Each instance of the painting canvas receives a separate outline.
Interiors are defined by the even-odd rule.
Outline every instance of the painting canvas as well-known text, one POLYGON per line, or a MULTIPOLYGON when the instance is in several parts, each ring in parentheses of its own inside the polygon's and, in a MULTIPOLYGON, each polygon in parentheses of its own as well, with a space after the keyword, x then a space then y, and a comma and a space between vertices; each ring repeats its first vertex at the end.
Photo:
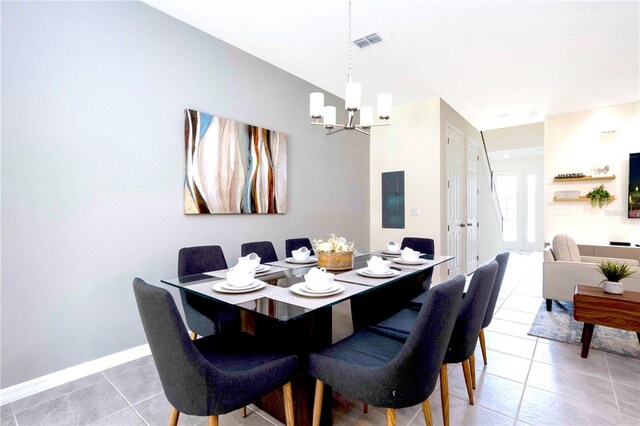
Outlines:
POLYGON ((185 112, 185 166, 184 189, 184 214, 284 213, 287 209, 287 134, 242 123, 222 117, 188 109, 185 112))

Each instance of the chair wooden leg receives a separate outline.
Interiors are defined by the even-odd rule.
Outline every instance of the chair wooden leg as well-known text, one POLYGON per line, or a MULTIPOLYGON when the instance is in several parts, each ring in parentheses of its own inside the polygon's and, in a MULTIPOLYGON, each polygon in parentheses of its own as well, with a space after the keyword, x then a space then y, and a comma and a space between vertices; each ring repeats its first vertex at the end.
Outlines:
POLYGON ((433 424, 433 420, 430 405, 429 399, 426 399, 422 404, 423 415, 424 415, 426 425, 428 426, 432 426, 433 424))
POLYGON ((396 413, 395 409, 391 408, 387 408, 386 411, 386 425, 389 426, 396 426, 396 413))
POLYGON ((363 411, 365 414, 368 413, 368 403, 363 403, 363 411))
POLYGON ((173 407, 172 407, 170 411, 169 422, 169 426, 177 426, 178 422, 179 414, 180 414, 178 410, 173 407))
POLYGON ((242 406, 242 418, 246 418, 247 416, 247 409, 245 405, 243 408, 242 406))
POLYGON ((217 415, 213 415, 208 417, 208 426, 219 426, 219 420, 217 415))
POLYGON ((471 377, 472 387, 475 391, 476 387, 476 380, 475 361, 475 354, 472 354, 470 358, 469 357, 470 363, 471 377))
POLYGON ((471 380, 470 363, 468 359, 464 361, 463 360, 462 365, 463 371, 466 385, 469 399, 470 403, 470 405, 474 405, 473 391, 472 389, 471 380))
POLYGON ((191 330, 190 335, 191 340, 196 340, 197 338, 197 332, 196 334, 193 330, 192 332, 191 330))
POLYGON ((440 372, 440 384, 441 402, 443 414, 443 422, 444 426, 449 426, 449 406, 448 385, 448 381, 447 364, 442 364, 440 372))
POLYGON ((324 383, 318 379, 316 381, 314 400, 313 414, 312 421, 312 426, 319 426, 320 422, 322 407, 323 394, 324 388, 324 383))
POLYGON ((481 329, 480 332, 479 337, 482 354, 484 363, 484 365, 487 365, 487 359, 486 346, 484 333, 484 329, 481 329))
POLYGON ((294 418, 294 412, 292 394, 291 383, 287 382, 283 387, 285 410, 286 426, 294 426, 295 423, 294 418))

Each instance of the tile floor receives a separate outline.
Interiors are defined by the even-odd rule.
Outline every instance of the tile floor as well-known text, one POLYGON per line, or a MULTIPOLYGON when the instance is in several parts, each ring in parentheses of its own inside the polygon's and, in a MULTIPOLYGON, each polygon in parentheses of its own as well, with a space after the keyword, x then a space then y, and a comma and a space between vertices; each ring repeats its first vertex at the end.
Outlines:
MULTIPOLYGON (((532 425, 545 424, 568 425, 640 425, 640 361, 591 349, 588 359, 580 359, 580 347, 529 336, 527 332, 541 304, 541 253, 525 254, 512 253, 494 320, 485 332, 488 350, 488 365, 484 367, 479 347, 476 353, 477 387, 475 393, 476 403, 473 407, 468 404, 462 371, 459 365, 451 365, 449 376, 451 425, 532 425)), ((25 398, 0 407, 0 424, 5 425, 166 425, 168 420, 169 404, 164 396, 152 359, 146 357, 25 398)), ((336 394, 334 400, 334 425, 385 425, 384 410, 372 406, 368 414, 362 413, 362 404, 336 394)), ((224 426, 281 424, 254 406, 249 406, 249 415, 244 420, 237 411, 221 417, 220 424, 224 426)), ((334 317, 336 338, 350 333, 350 316, 347 303, 336 307, 334 317)), ((397 410, 398 425, 424 425, 420 406, 397 410)), ((437 388, 430 399, 435 424, 442 424, 439 392, 437 388)), ((206 424, 206 418, 181 415, 179 425, 206 424)))

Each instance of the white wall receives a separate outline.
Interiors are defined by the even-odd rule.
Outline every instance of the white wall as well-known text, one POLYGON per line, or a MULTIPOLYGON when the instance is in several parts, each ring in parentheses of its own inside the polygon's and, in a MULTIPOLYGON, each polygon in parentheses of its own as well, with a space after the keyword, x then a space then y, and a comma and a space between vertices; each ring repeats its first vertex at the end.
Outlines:
MULTIPOLYGON (((158 285, 161 278, 176 276, 178 248, 191 245, 220 244, 230 263, 238 256, 242 241, 271 239, 282 257, 286 237, 322 237, 333 231, 355 241, 359 247, 369 247, 369 138, 351 131, 326 138, 322 129, 308 125, 308 94, 318 88, 140 3, 136 2, 2 2, 1 31, 2 53, 1 264, 1 388, 146 343, 130 286, 135 275, 158 285), (184 126, 184 108, 193 108, 288 133, 288 211, 285 215, 184 215, 182 199, 184 126)), ((337 105, 343 101, 328 95, 327 101, 337 105)))
POLYGON ((627 210, 629 153, 640 151, 640 103, 634 103, 547 117, 545 123, 544 167, 545 226, 544 237, 548 243, 556 234, 563 233, 571 235, 579 244, 607 244, 612 240, 640 243, 640 221, 627 218, 627 210), (616 176, 615 180, 603 183, 609 192, 616 197, 615 201, 605 209, 592 208, 589 202, 553 202, 554 191, 562 190, 579 190, 582 196, 603 182, 569 182, 553 183, 553 177, 560 173, 579 172, 591 175, 591 166, 596 164, 608 164, 616 176), (601 133, 612 128, 618 128, 615 133, 601 133))
POLYGON ((488 152, 496 151, 538 147, 544 146, 544 122, 536 123, 483 131, 488 152))

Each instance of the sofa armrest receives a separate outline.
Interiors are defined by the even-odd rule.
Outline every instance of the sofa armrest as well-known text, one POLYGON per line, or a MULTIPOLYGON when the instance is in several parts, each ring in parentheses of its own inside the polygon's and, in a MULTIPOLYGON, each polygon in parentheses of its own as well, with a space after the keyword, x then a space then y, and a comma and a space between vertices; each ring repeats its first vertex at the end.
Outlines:
POLYGON ((625 264, 630 267, 636 267, 640 266, 640 262, 636 260, 632 259, 614 258, 599 257, 587 256, 581 256, 581 261, 587 263, 591 263, 598 264, 604 261, 610 261, 616 263, 621 263, 625 264))

